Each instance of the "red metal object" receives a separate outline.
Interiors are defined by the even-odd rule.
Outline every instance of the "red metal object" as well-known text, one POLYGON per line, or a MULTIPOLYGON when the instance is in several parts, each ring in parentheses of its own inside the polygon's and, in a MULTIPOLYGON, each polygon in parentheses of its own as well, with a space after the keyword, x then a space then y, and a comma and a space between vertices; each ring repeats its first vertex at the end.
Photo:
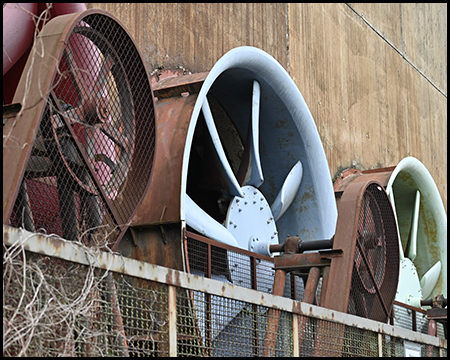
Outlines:
POLYGON ((3 9, 3 75, 5 75, 28 49, 32 47, 34 31, 36 27, 32 16, 38 13, 38 3, 5 3, 3 9))
POLYGON ((3 9, 3 97, 6 104, 11 103, 31 49, 36 30, 41 30, 43 25, 51 19, 57 16, 85 11, 86 7, 84 3, 54 3, 50 5, 45 3, 5 3, 3 9), (37 18, 41 18, 36 25, 33 15, 37 18), (50 8, 46 16, 42 13, 50 8))
MULTIPOLYGON (((305 276, 307 273, 307 279, 303 296, 302 302, 310 303, 312 304, 316 302, 316 295, 317 287, 322 270, 324 275, 323 282, 325 285, 325 290, 329 280, 328 277, 331 258, 339 257, 343 254, 340 250, 324 251, 300 254, 301 250, 301 239, 298 237, 288 237, 283 245, 271 245, 271 251, 284 251, 284 254, 274 258, 274 266, 276 270, 272 294, 282 296, 286 278, 286 273, 289 272, 296 275, 305 276)), ((264 351, 263 356, 273 356, 276 343, 276 334, 278 330, 279 317, 280 313, 276 310, 270 308, 267 329, 264 345, 264 351)), ((306 324, 303 320, 299 325, 300 329, 300 333, 303 333, 306 324)))

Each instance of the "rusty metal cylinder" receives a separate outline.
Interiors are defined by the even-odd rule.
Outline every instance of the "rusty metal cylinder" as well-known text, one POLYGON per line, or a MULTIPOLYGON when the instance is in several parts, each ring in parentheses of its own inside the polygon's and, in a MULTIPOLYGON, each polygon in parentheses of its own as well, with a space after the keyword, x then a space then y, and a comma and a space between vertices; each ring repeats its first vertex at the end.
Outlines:
POLYGON ((333 248, 333 239, 323 240, 319 240, 303 241, 298 237, 288 237, 284 244, 278 244, 270 245, 269 249, 271 253, 277 252, 294 253, 302 253, 305 251, 309 251, 329 249, 333 248))

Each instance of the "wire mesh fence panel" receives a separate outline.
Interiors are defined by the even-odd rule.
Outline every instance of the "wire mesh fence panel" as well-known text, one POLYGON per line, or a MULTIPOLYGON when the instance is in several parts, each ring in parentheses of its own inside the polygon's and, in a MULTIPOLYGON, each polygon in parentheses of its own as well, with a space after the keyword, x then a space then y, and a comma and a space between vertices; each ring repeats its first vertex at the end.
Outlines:
MULTIPOLYGON (((269 317, 269 308, 219 296, 211 295, 196 291, 192 291, 186 298, 177 299, 177 305, 182 307, 177 309, 178 349, 178 355, 217 356, 262 356, 267 345, 267 325, 269 317), (183 339, 195 336, 195 341, 191 341, 189 347, 183 339), (180 344, 185 345, 180 348, 180 344)), ((279 323, 275 334, 274 351, 275 356, 292 356, 292 320, 290 315, 284 311, 276 317, 279 323)))
POLYGON ((167 354, 167 296, 165 286, 120 274, 108 272, 99 269, 46 256, 23 252, 11 254, 4 254, 4 300, 3 304, 4 356, 115 356, 167 354))
POLYGON ((413 356, 420 357, 437 357, 441 356, 439 353, 439 348, 435 346, 412 342, 401 338, 388 335, 383 335, 382 338, 383 347, 382 348, 382 357, 409 357, 413 356))
MULTIPOLYGON (((208 280, 179 272, 177 284, 168 276, 175 271, 133 260, 138 272, 120 273, 125 267, 111 271, 101 269, 94 259, 98 250, 81 246, 77 243, 58 240, 62 246, 39 250, 56 253, 65 247, 77 248, 77 258, 93 259, 86 265, 27 251, 20 245, 4 246, 3 261, 3 310, 4 356, 166 356, 170 355, 206 357, 215 356, 326 356, 405 356, 407 351, 424 356, 441 356, 446 354, 446 343, 425 340, 427 336, 384 324, 386 329, 380 331, 379 323, 364 319, 365 323, 359 326, 357 317, 297 302, 221 282, 208 280), (180 282, 185 274, 187 282, 180 282), (158 278, 151 271, 159 272, 158 278)), ((106 254, 107 264, 120 260, 118 255, 106 254)))
MULTIPOLYGON (((222 247, 219 243, 217 246, 206 243, 197 239, 187 238, 187 250, 189 267, 189 271, 193 274, 211 278, 231 284, 253 289, 267 293, 272 293, 274 279, 275 273, 273 259, 255 253, 250 256, 236 248, 232 250, 222 247), (208 253, 210 253, 211 259, 208 261, 208 253)), ((304 280, 300 277, 293 274, 287 274, 283 296, 297 300, 301 300, 304 292, 304 280)))

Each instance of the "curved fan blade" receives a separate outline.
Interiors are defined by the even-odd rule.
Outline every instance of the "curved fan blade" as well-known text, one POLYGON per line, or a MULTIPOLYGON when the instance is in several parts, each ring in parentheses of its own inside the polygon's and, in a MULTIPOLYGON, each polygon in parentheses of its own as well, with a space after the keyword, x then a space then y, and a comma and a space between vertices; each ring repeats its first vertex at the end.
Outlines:
POLYGON ((185 211, 187 224, 205 236, 223 243, 237 247, 238 243, 234 237, 224 226, 219 223, 198 206, 186 193, 185 197, 186 201, 186 209, 185 211))
POLYGON ((302 164, 299 160, 291 170, 287 176, 274 202, 271 207, 272 211, 275 221, 279 219, 289 207, 293 201, 299 189, 302 180, 303 170, 302 164))
POLYGON ((229 187, 229 191, 231 195, 243 197, 243 193, 227 159, 223 148, 215 125, 210 107, 206 97, 202 105, 202 109, 207 127, 218 156, 219 156, 220 162, 228 180, 229 187))
POLYGON ((420 281, 420 283, 422 290, 422 298, 425 299, 429 297, 432 293, 433 290, 436 285, 439 278, 442 266, 441 261, 438 261, 437 263, 426 272, 420 281))
POLYGON ((259 123, 260 101, 260 86, 258 82, 254 80, 253 84, 252 105, 251 135, 252 139, 251 150, 251 155, 252 171, 250 179, 247 185, 251 185, 255 187, 259 187, 264 181, 261 165, 259 151, 259 123))
POLYGON ((410 231, 405 252, 406 256, 412 261, 414 261, 416 257, 417 253, 417 233, 419 216, 420 202, 420 197, 421 195, 419 190, 416 191, 415 202, 412 218, 410 231))
POLYGON ((254 80, 253 84, 252 103, 251 120, 249 126, 245 148, 241 163, 238 172, 238 178, 243 185, 250 185, 258 188, 264 181, 260 159, 259 150, 259 124, 260 102, 260 86, 258 82, 254 80))

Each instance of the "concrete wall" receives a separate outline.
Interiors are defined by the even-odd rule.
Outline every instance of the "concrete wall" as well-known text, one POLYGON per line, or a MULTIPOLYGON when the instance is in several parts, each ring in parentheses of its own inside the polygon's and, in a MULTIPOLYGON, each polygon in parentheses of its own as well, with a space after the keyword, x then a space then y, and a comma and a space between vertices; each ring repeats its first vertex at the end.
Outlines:
POLYGON ((208 71, 222 55, 234 47, 247 45, 259 47, 274 56, 290 74, 300 89, 315 119, 328 160, 331 176, 336 176, 343 168, 354 167, 368 169, 395 165, 406 156, 414 156, 423 162, 434 178, 447 209, 447 4, 200 4, 116 4, 88 3, 86 8, 100 8, 110 11, 126 26, 138 44, 149 72, 158 67, 181 66, 193 72, 208 71))

